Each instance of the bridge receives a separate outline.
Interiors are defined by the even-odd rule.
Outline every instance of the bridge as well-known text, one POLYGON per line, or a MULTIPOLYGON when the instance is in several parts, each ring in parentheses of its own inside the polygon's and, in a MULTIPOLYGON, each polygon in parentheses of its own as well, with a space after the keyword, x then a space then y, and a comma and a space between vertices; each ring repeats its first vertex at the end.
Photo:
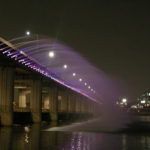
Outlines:
POLYGON ((27 120, 34 123, 39 123, 42 121, 56 121, 62 119, 70 119, 84 117, 91 117, 96 115, 96 108, 98 107, 98 103, 96 99, 82 90, 80 90, 71 84, 64 81, 60 79, 58 75, 48 70, 42 65, 38 63, 31 57, 17 48, 12 44, 4 39, 0 38, 0 124, 3 126, 10 126, 14 123, 27 120))

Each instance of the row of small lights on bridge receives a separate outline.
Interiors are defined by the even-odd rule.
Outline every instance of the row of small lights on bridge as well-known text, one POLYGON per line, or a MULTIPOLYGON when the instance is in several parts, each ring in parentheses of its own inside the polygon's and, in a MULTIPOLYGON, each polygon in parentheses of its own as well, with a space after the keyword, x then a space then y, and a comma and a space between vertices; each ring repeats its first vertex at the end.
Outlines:
MULTIPOLYGON (((87 86, 89 90, 90 90, 94 93, 96 93, 95 90, 92 89, 90 85, 88 85, 85 81, 84 85, 87 86)), ((55 56, 55 54, 52 50, 51 52, 50 50, 49 55, 50 58, 54 58, 55 56)), ((68 67, 67 63, 66 65, 65 63, 63 66, 64 69, 67 69, 68 67)), ((30 31, 27 31, 26 34, 28 37, 30 35, 30 31)), ((81 78, 79 78, 79 82, 82 82, 84 80, 81 78)), ((75 77, 76 75, 75 71, 73 74, 72 72, 72 76, 75 77)))
MULTIPOLYGON (((92 91, 94 94, 95 92, 96 91, 92 89, 90 85, 88 85, 85 81, 84 85, 88 87, 88 89, 92 91)), ((49 57, 52 58, 56 57, 55 56, 55 53, 52 51, 49 52, 49 57)), ((64 69, 68 69, 68 65, 66 64, 64 64, 63 67, 64 69)), ((72 73, 72 76, 75 77, 77 75, 74 71, 74 73, 72 73)), ((82 82, 84 80, 81 78, 79 78, 79 82, 82 82)))
MULTIPOLYGON (((50 51, 49 53, 49 57, 52 58, 54 58, 55 54, 53 51, 50 51)), ((85 81, 84 85, 88 87, 88 89, 89 89, 93 92, 95 93, 95 91, 89 86, 91 85, 88 86, 88 85, 85 81)), ((68 67, 67 63, 66 65, 65 63, 63 66, 64 69, 67 69, 68 67)), ((75 77, 77 75, 74 71, 74 73, 72 73, 72 76, 75 77)), ((81 78, 79 78, 79 82, 82 82, 84 80, 81 78)))

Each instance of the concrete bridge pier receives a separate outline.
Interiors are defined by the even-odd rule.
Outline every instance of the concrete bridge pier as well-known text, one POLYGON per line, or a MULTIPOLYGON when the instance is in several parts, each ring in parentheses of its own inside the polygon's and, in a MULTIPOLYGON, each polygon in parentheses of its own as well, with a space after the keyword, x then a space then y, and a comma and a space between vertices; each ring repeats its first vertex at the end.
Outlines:
POLYGON ((81 105, 81 113, 85 113, 85 101, 84 97, 81 96, 80 100, 81 102, 80 101, 81 105))
POLYGON ((74 92, 70 91, 70 102, 71 100, 70 105, 71 109, 71 113, 75 113, 74 114, 76 113, 76 97, 74 92))
POLYGON ((91 109, 91 101, 88 99, 87 98, 86 105, 86 111, 88 114, 92 114, 91 109))
POLYGON ((67 92, 68 100, 68 110, 67 114, 68 112, 68 117, 70 120, 74 119, 76 115, 75 112, 75 107, 74 94, 71 90, 68 89, 66 92, 67 92))
POLYGON ((76 98, 76 113, 79 113, 77 114, 81 113, 81 102, 80 95, 77 95, 76 98))
POLYGON ((68 95, 66 90, 64 89, 60 91, 59 90, 60 102, 61 100, 60 105, 60 111, 63 112, 68 112, 68 95))
POLYGON ((88 112, 91 114, 93 114, 93 102, 89 101, 88 104, 88 112))
POLYGON ((97 104, 93 102, 91 105, 91 111, 94 117, 97 117, 98 113, 97 109, 98 111, 98 107, 97 104))
POLYGON ((12 67, 0 67, 0 111, 1 125, 6 126, 11 126, 13 123, 13 101, 14 95, 13 97, 14 91, 14 68, 12 67))
POLYGON ((48 94, 49 92, 49 100, 50 100, 49 104, 50 108, 49 106, 50 111, 50 115, 51 121, 57 121, 58 119, 58 89, 57 85, 53 84, 55 85, 52 85, 49 89, 48 94))
POLYGON ((71 113, 75 113, 76 112, 75 107, 76 109, 76 97, 74 93, 75 92, 70 91, 69 93, 68 100, 69 98, 70 110, 71 113))
POLYGON ((34 123, 40 123, 41 121, 41 113, 42 97, 42 83, 41 79, 35 79, 30 82, 32 82, 31 87, 31 107, 32 119, 34 123))
POLYGON ((73 93, 69 92, 68 95, 68 113, 71 113, 72 111, 72 98, 71 94, 73 93))
POLYGON ((12 128, 10 127, 3 127, 1 128, 0 129, 0 150, 8 150, 12 149, 12 142, 11 142, 13 137, 12 133, 13 135, 12 128))

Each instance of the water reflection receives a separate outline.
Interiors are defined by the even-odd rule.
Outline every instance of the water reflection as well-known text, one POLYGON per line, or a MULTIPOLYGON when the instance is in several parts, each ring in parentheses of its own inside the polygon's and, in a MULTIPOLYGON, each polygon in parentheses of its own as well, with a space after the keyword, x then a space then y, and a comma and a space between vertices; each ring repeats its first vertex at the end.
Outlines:
POLYGON ((110 133, 82 132, 61 132, 53 131, 53 132, 41 130, 41 126, 38 124, 34 124, 36 125, 23 127, 5 128, 0 128, 0 150, 11 150, 9 149, 16 150, 41 150, 39 149, 46 150, 99 150, 132 150, 136 149, 137 150, 143 150, 150 149, 150 134, 146 133, 135 134, 115 133, 110 133))
POLYGON ((31 133, 30 136, 30 140, 29 144, 30 146, 30 150, 39 150, 40 148, 40 139, 41 135, 40 128, 40 124, 34 124, 32 127, 31 133))

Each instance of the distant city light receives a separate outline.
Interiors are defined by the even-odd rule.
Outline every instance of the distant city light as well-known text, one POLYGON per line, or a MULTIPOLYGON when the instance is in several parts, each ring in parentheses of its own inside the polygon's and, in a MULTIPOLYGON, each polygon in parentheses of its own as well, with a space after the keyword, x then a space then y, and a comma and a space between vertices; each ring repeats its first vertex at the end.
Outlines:
POLYGON ((26 31, 26 35, 29 36, 30 35, 30 31, 26 31))
POLYGON ((145 104, 147 102, 145 100, 141 100, 141 104, 145 104))
POLYGON ((136 105, 132 105, 131 108, 136 109, 137 109, 137 106, 136 105))
POLYGON ((74 76, 76 76, 76 73, 71 74, 74 76))
POLYGON ((52 58, 55 56, 55 53, 52 51, 49 52, 49 57, 52 58))
POLYGON ((124 97, 122 100, 123 103, 126 103, 127 101, 126 97, 125 99, 124 97))
POLYGON ((66 64, 62 67, 65 69, 69 68, 68 67, 66 64))
POLYGON ((79 81, 81 82, 82 80, 80 77, 79 81))

